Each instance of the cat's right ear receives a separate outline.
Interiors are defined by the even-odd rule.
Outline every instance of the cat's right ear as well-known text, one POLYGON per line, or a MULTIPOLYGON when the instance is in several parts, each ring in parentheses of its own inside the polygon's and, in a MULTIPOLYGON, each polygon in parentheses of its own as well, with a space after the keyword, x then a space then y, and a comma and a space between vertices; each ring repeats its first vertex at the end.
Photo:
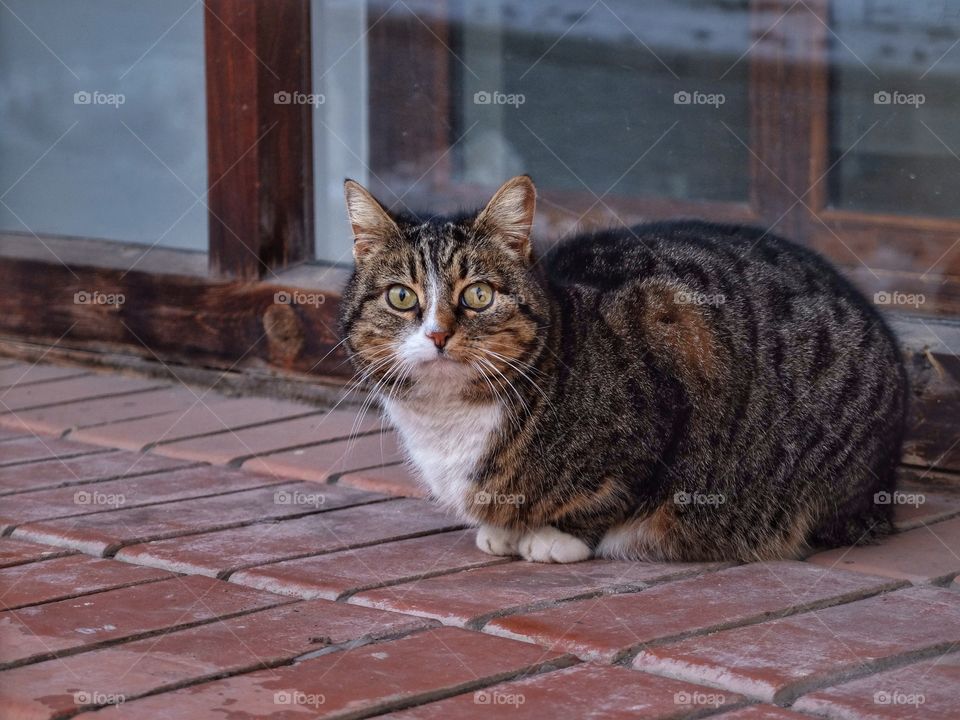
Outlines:
POLYGON ((399 234, 399 228, 388 212, 373 196, 368 190, 355 181, 348 179, 344 181, 344 190, 348 214, 354 236, 353 253, 355 260, 360 260, 381 245, 399 234))

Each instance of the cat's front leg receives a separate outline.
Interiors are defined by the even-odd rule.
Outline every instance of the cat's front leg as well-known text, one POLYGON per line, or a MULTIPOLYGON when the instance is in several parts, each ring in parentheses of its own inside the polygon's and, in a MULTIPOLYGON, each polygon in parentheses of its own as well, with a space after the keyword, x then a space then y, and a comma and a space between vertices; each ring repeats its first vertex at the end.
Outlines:
POLYGON ((476 537, 476 545, 482 551, 492 555, 504 556, 519 555, 518 547, 521 536, 520 531, 489 525, 481 525, 478 529, 476 537))
POLYGON ((551 563, 568 563, 579 562, 587 559, 593 554, 590 546, 580 539, 570 534, 563 532, 552 526, 545 526, 536 530, 527 532, 519 541, 519 554, 526 560, 534 562, 551 563))

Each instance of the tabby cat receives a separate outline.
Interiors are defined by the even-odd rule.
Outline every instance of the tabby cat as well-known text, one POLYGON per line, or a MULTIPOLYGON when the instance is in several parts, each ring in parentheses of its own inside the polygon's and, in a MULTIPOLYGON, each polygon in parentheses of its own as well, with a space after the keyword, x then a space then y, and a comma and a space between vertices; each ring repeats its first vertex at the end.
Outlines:
POLYGON ((355 271, 342 299, 341 331, 360 378, 369 381, 415 469, 435 499, 478 527, 477 544, 485 552, 543 562, 576 562, 592 556, 629 559, 741 561, 797 557, 814 547, 864 543, 891 531, 891 508, 875 496, 892 491, 903 438, 907 383, 898 345, 876 309, 825 261, 811 251, 755 228, 690 221, 663 222, 577 235, 535 258, 530 237, 537 192, 528 176, 508 180, 480 212, 435 217, 389 212, 359 183, 345 182, 347 207, 354 234, 355 271))

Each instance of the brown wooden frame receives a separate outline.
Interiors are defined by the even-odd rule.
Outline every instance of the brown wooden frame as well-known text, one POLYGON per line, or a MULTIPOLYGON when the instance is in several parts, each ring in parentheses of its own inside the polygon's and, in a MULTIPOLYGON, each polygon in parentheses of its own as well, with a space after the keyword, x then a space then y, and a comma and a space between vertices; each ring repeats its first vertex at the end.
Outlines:
POLYGON ((205 45, 207 84, 209 231, 209 260, 212 273, 224 278, 260 279, 270 271, 314 258, 311 104, 289 102, 297 94, 312 93, 309 0, 205 0, 205 45))

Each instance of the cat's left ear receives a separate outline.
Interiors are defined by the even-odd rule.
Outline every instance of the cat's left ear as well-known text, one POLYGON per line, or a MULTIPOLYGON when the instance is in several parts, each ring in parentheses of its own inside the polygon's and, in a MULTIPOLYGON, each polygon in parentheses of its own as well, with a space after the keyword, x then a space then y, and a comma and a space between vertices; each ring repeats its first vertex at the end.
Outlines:
POLYGON ((525 175, 515 177, 503 184, 486 206, 478 215, 475 222, 476 228, 483 233, 499 238, 524 260, 529 261, 531 254, 530 235, 534 218, 536 199, 536 190, 530 176, 525 175))

